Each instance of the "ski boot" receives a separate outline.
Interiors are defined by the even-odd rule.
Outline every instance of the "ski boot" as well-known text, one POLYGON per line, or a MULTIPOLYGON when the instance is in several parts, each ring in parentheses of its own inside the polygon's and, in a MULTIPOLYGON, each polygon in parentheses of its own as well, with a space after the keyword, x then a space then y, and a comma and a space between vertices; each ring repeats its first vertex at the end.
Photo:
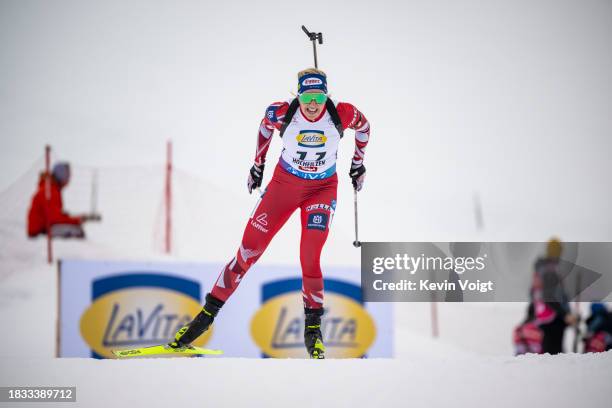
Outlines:
POLYGON ((305 308, 305 324, 304 339, 306 348, 311 359, 324 359, 325 347, 322 340, 321 325, 321 317, 324 313, 324 309, 313 309, 305 308))
POLYGON ((206 302, 204 306, 197 316, 189 323, 179 329, 175 335, 174 340, 167 344, 173 348, 186 348, 209 328, 224 303, 214 297, 210 293, 206 295, 206 302))

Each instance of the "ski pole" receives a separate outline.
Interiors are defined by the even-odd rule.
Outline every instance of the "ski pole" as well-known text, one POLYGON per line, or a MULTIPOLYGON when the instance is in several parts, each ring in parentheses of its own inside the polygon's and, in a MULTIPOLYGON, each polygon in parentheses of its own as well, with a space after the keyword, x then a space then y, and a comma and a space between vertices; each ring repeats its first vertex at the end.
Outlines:
POLYGON ((322 33, 319 33, 309 32, 307 28, 303 25, 302 24, 302 29, 306 34, 309 38, 313 45, 313 49, 315 68, 319 69, 318 68, 318 64, 316 48, 316 42, 318 39, 318 43, 321 44, 323 43, 322 33))
POLYGON ((576 353, 578 352, 578 347, 580 339, 582 334, 580 328, 581 319, 580 310, 580 294, 582 289, 581 286, 581 275, 580 270, 576 277, 576 290, 575 311, 577 318, 574 329, 575 333, 573 344, 573 352, 576 353))
POLYGON ((98 173, 97 169, 94 169, 92 173, 92 178, 90 204, 90 214, 97 214, 98 191, 98 173))
POLYGON ((357 191, 355 188, 354 193, 354 206, 355 226, 355 241, 353 242, 353 246, 357 248, 361 246, 361 243, 358 238, 358 206, 357 195, 357 191))
POLYGON ((255 205, 249 217, 249 218, 253 218, 262 200, 262 191, 260 187, 256 187, 256 188, 252 190, 257 193, 258 197, 255 205))

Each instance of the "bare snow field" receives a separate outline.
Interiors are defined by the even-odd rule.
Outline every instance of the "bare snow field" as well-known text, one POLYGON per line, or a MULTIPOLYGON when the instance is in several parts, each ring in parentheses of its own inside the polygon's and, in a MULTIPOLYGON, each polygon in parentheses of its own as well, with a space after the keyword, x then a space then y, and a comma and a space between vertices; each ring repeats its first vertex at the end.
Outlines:
MULTIPOLYGON (((612 353, 593 355, 526 356, 516 358, 511 356, 510 337, 511 328, 522 316, 524 304, 440 304, 441 339, 433 340, 429 334, 429 304, 396 304, 395 359, 311 360, 240 359, 223 357, 131 360, 55 359, 56 279, 55 266, 48 266, 44 257, 44 240, 26 240, 23 236, 23 222, 3 222, 0 226, 0 327, 4 328, 0 341, 0 383, 4 386, 77 386, 77 403, 54 403, 54 406, 112 407, 223 406, 284 406, 288 407, 355 406, 385 406, 441 407, 456 404, 473 407, 512 407, 532 405, 535 400, 544 406, 571 407, 583 405, 588 400, 588 407, 607 407, 612 394, 609 381, 612 376, 612 353)), ((57 256, 101 258, 132 258, 134 254, 110 249, 93 236, 92 241, 79 242, 55 241, 57 256)), ((163 259, 167 257, 143 250, 138 256, 163 259)))

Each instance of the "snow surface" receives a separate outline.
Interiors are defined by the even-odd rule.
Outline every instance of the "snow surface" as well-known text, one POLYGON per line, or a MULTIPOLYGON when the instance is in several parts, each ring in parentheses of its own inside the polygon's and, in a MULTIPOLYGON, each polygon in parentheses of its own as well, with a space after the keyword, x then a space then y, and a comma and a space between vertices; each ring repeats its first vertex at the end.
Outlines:
MULTIPOLYGON (((367 152, 368 179, 360 200, 360 234, 369 241, 542 241, 557 233, 566 241, 612 241, 612 190, 607 188, 612 171, 610 127, 612 89, 611 2, 507 1, 351 1, 295 3, 266 1, 250 2, 56 1, 1 2, 0 8, 0 307, 0 385, 77 385, 79 403, 65 406, 439 406, 453 404, 474 407, 608 407, 612 398, 612 354, 511 357, 510 332, 524 314, 524 304, 439 304, 440 339, 430 338, 430 304, 395 304, 397 358, 388 360, 304 361, 291 360, 203 359, 116 361, 55 359, 56 269, 44 263, 45 240, 26 240, 24 215, 42 163, 43 144, 51 143, 55 159, 71 160, 75 176, 65 194, 66 208, 77 212, 90 210, 90 181, 95 167, 99 173, 99 206, 104 222, 87 226, 87 242, 54 242, 56 257, 90 259, 227 261, 234 252, 255 199, 243 193, 258 124, 267 103, 290 97, 297 71, 311 64, 310 48, 298 26, 324 31, 326 43, 318 49, 321 67, 328 71, 333 96, 355 103, 372 122, 372 139, 367 152), (175 141, 175 250, 172 258, 160 254, 164 146, 169 137, 175 141), (474 193, 483 204, 484 230, 474 224, 474 193)), ((322 256, 323 265, 358 265, 353 246, 352 192, 346 176, 352 150, 351 137, 344 138, 339 157, 340 186, 334 226, 322 256)), ((259 262, 293 264, 298 256, 299 224, 294 216, 275 239, 259 262)), ((269 154, 266 181, 281 146, 275 138, 269 154)))
MULTIPOLYGON (((107 407, 112 406, 276 406, 398 406, 433 407, 451 404, 474 407, 511 407, 531 405, 536 401, 540 406, 573 407, 588 401, 590 407, 607 407, 612 396, 609 380, 612 375, 612 352, 596 355, 527 356, 516 358, 511 356, 510 331, 523 314, 524 304, 439 304, 441 336, 437 341, 430 337, 429 304, 396 304, 396 358, 390 359, 309 361, 305 360, 270 360, 220 358, 123 360, 55 359, 56 279, 55 266, 46 264, 43 240, 27 240, 24 236, 24 222, 0 218, 0 327, 5 328, 5 335, 0 337, 0 384, 4 386, 47 385, 77 386, 77 406, 107 407)), ((137 251, 128 241, 133 237, 106 233, 103 225, 89 225, 90 240, 82 242, 55 240, 54 247, 57 257, 108 259, 185 259, 158 254, 154 245, 141 243, 137 251)), ((8 195, 0 193, 0 203, 8 195)), ((227 196, 222 192, 217 192, 223 199, 227 196)))
POLYGON ((485 358, 457 352, 435 344, 415 342, 427 348, 422 352, 416 349, 395 360, 337 360, 315 361, 304 360, 202 359, 153 359, 136 361, 33 358, 4 358, 2 362, 13 368, 0 379, 3 384, 30 385, 50 384, 76 386, 79 405, 96 407, 129 406, 177 407, 182 406, 326 407, 331 406, 349 407, 362 406, 387 407, 446 407, 456 405, 470 407, 512 407, 523 406, 562 407, 609 407, 610 393, 609 382, 612 363, 612 352, 605 355, 576 355, 485 358))

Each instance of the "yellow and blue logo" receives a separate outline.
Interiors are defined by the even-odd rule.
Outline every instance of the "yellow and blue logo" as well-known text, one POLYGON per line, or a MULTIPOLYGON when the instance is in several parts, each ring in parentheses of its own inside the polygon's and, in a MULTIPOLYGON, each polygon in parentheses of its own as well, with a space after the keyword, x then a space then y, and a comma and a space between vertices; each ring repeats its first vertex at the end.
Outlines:
MULTIPOLYGON (((285 358, 307 358, 303 337, 304 325, 304 309, 301 301, 302 295, 301 291, 302 281, 298 279, 286 279, 265 284, 262 288, 262 306, 251 320, 251 336, 262 351, 264 357, 285 358)), ((348 282, 332 279, 325 279, 325 304, 326 312, 322 319, 322 332, 328 358, 357 358, 364 357, 376 338, 376 328, 373 320, 361 301, 361 287, 348 282)))
POLYGON ((315 130, 302 130, 296 137, 299 146, 303 147, 312 148, 322 147, 326 144, 327 138, 323 131, 315 130))
MULTIPOLYGON (((92 304, 82 315, 80 321, 81 335, 92 351, 92 357, 99 358, 112 357, 111 350, 139 347, 166 343, 173 338, 177 330, 192 319, 201 309, 201 295, 200 284, 194 281, 160 273, 131 274, 112 275, 92 282, 92 304)), ((212 333, 212 328, 193 343, 200 346, 207 342, 212 333)))

